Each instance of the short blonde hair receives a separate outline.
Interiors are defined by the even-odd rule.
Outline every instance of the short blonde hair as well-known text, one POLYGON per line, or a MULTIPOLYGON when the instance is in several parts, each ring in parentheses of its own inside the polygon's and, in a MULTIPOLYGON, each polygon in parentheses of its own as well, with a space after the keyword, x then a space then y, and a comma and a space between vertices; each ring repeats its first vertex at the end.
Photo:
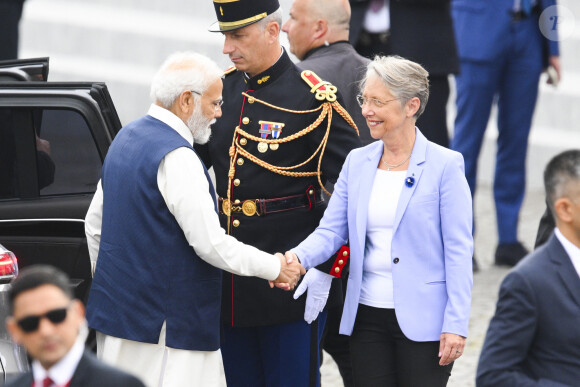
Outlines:
POLYGON ((420 101, 420 107, 413 117, 417 120, 424 111, 429 97, 429 88, 428 73, 422 66, 415 62, 403 58, 399 56, 376 56, 368 65, 366 74, 361 83, 361 90, 363 90, 368 80, 371 76, 377 76, 395 97, 399 99, 402 106, 416 96, 420 101))

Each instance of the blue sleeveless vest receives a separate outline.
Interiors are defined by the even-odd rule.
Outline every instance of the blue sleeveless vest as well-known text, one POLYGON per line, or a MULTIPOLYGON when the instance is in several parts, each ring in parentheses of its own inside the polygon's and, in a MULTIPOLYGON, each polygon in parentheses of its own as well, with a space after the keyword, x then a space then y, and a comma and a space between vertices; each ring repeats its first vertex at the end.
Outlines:
MULTIPOLYGON (((104 193, 101 238, 97 268, 92 284, 87 309, 87 319, 92 328, 111 336, 147 343, 157 343, 162 325, 166 320, 166 345, 173 348, 189 350, 212 351, 219 349, 220 329, 221 271, 199 258, 187 241, 182 230, 166 205, 157 185, 158 165, 168 153, 180 147, 186 147, 195 152, 186 140, 166 124, 150 116, 146 116, 129 124, 118 133, 109 150, 103 166, 102 185, 104 193)), ((210 192, 217 210, 216 200, 209 174, 204 166, 204 171, 210 186, 210 192)))

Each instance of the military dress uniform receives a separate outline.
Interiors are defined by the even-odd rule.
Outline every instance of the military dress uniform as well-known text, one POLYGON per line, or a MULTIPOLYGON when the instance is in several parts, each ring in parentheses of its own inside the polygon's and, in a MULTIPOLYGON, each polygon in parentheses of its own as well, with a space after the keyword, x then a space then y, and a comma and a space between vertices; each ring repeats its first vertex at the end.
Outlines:
MULTIPOLYGON (((219 198, 220 219, 224 228, 237 239, 268 252, 283 252, 298 244, 316 228, 326 207, 320 184, 336 180, 348 152, 359 145, 356 131, 333 109, 328 115, 323 112, 328 105, 318 100, 285 51, 276 64, 261 74, 249 79, 243 72, 232 69, 224 78, 224 95, 223 115, 213 126, 211 139, 208 144, 196 148, 207 167, 213 166, 216 177, 216 188, 219 198), (269 125, 274 133, 279 125, 278 141, 270 134, 264 140, 261 133, 269 125), (332 124, 328 127, 328 116, 332 114, 332 124), (320 163, 321 177, 316 175, 320 163)), ((242 327, 268 325, 303 319, 304 298, 294 301, 291 292, 269 289, 262 279, 225 275, 222 317, 229 325, 242 327)), ((328 261, 328 273, 335 261, 328 261)))
MULTIPOLYGON (((222 116, 212 128, 212 137, 208 144, 195 148, 206 165, 214 168, 221 224, 234 238, 268 252, 283 252, 297 245, 317 227, 326 207, 321 190, 327 181, 335 182, 349 150, 360 146, 356 126, 337 99, 336 88, 322 81, 312 72, 300 72, 284 50, 277 62, 263 73, 250 77, 234 68, 227 71, 224 80, 222 116)), ((311 328, 304 321, 305 297, 294 301, 292 293, 270 288, 262 279, 223 274, 222 319, 224 326, 223 358, 228 385, 287 385, 300 386, 313 385, 308 373, 318 374, 317 363, 310 367, 310 354, 317 358, 318 332, 322 333, 323 324, 310 335, 311 328), (261 338, 232 340, 231 335, 242 335, 248 332, 261 338), (258 373, 266 374, 260 383, 258 373), (304 345, 304 336, 311 339, 304 345)), ((276 0, 215 2, 218 20, 224 20, 235 7, 245 6, 234 10, 235 16, 245 20, 248 13, 264 16, 278 9, 276 0), (265 13, 260 7, 271 7, 265 13)), ((344 259, 331 259, 320 269, 338 276, 348 256, 340 256, 344 259)), ((331 290, 330 302, 341 302, 341 293, 331 290)))

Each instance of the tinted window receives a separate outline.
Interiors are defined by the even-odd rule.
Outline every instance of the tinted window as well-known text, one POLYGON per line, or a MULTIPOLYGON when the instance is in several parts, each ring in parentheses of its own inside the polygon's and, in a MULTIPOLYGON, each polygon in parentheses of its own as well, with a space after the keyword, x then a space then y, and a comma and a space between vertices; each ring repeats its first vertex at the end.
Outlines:
POLYGON ((29 109, 15 108, 13 109, 0 109, 0 198, 26 198, 30 197, 94 192, 101 173, 101 160, 89 128, 83 117, 77 111, 57 109, 29 109))

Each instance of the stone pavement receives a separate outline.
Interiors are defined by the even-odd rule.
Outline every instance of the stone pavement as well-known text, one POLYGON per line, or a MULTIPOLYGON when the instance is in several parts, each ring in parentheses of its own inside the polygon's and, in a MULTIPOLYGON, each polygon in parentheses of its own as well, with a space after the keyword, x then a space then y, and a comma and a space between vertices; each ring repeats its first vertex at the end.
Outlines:
MULTIPOLYGON (((475 204, 476 212, 475 216, 477 230, 475 244, 475 254, 480 266, 480 271, 474 275, 474 280, 471 315, 469 327, 469 333, 464 354, 455 364, 448 386, 453 387, 474 387, 477 362, 485 337, 489 321, 494 312, 500 283, 510 269, 506 267, 497 267, 493 265, 493 258, 497 241, 497 236, 495 218, 495 211, 491 187, 479 184, 475 204)), ((543 191, 536 189, 527 191, 520 217, 519 237, 525 246, 531 249, 534 243, 539 220, 545 209, 543 191)), ((342 381, 337 368, 331 357, 326 355, 321 369, 322 377, 322 387, 343 387, 342 381)), ((543 166, 537 172, 543 173, 543 166)))

